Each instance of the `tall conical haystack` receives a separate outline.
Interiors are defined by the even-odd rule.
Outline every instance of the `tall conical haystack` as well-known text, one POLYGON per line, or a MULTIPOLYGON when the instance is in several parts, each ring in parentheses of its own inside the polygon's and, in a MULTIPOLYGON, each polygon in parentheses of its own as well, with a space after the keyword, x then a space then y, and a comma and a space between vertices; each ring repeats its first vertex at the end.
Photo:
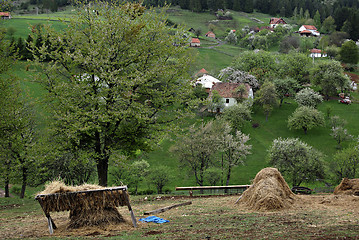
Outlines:
POLYGON ((245 191, 242 196, 240 202, 248 207, 253 210, 275 210, 290 207, 294 200, 295 196, 284 179, 279 171, 275 168, 266 168, 258 172, 253 182, 252 186, 245 191))
POLYGON ((353 179, 343 178, 342 182, 334 189, 334 194, 337 195, 354 195, 359 196, 359 179, 353 179))
POLYGON ((123 196, 121 190, 111 192, 95 191, 85 193, 84 191, 104 189, 103 187, 96 185, 86 184, 78 186, 68 186, 60 181, 54 181, 46 186, 45 190, 39 193, 39 195, 48 194, 53 194, 57 193, 64 194, 71 192, 76 192, 76 199, 74 195, 64 196, 67 201, 63 202, 63 198, 48 203, 42 206, 45 212, 55 208, 58 211, 70 210, 70 222, 67 228, 77 228, 85 226, 97 226, 120 223, 125 221, 124 219, 117 209, 119 198, 121 202, 127 200, 121 199, 123 196))

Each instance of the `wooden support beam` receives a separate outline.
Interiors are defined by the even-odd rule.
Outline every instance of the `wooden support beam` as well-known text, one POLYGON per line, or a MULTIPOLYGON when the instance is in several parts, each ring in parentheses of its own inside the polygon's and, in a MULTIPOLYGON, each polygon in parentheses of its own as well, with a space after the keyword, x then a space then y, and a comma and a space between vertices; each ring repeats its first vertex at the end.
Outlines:
POLYGON ((199 186, 181 187, 176 187, 176 191, 187 190, 202 190, 219 189, 246 189, 250 187, 252 185, 230 185, 228 186, 199 186))
POLYGON ((146 215, 155 214, 157 213, 164 212, 173 208, 180 207, 178 206, 183 206, 192 204, 192 203, 190 200, 189 202, 185 202, 183 203, 177 204, 162 208, 151 211, 148 211, 143 214, 146 215))

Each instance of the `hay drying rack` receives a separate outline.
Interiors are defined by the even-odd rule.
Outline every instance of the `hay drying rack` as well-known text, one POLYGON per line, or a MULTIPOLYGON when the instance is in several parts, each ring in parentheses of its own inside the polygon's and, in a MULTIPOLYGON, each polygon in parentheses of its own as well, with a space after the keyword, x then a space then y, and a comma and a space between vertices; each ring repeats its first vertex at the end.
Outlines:
POLYGON ((122 206, 127 206, 130 212, 132 221, 134 227, 136 227, 136 219, 133 212, 129 199, 128 194, 128 190, 127 186, 120 186, 116 187, 91 190, 87 190, 70 192, 65 192, 49 194, 39 194, 34 199, 38 201, 42 208, 48 221, 48 225, 50 234, 54 233, 52 230, 57 228, 53 220, 50 215, 50 212, 69 211, 77 205, 80 198, 85 198, 89 199, 96 194, 102 193, 103 202, 110 202, 117 207, 122 206))

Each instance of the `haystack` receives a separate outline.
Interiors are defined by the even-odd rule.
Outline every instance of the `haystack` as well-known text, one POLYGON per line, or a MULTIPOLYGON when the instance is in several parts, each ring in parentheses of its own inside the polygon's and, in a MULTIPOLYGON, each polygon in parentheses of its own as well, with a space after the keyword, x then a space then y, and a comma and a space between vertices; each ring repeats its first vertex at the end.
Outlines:
POLYGON ((243 194, 239 202, 254 210, 275 210, 290 207, 295 199, 295 196, 292 192, 279 171, 275 168, 266 168, 258 172, 252 184, 243 194))
POLYGON ((70 211, 70 220, 68 228, 77 228, 85 226, 98 226, 110 224, 114 224, 124 222, 124 219, 117 209, 118 206, 123 206, 128 204, 128 196, 126 191, 124 195, 122 190, 100 191, 103 187, 96 185, 86 184, 79 186, 66 186, 63 182, 55 181, 47 185, 44 191, 43 191, 38 194, 41 205, 46 215, 47 215, 52 211, 70 211))
POLYGON ((359 196, 359 178, 355 179, 353 179, 343 178, 342 182, 334 189, 334 194, 337 195, 354 195, 359 196))

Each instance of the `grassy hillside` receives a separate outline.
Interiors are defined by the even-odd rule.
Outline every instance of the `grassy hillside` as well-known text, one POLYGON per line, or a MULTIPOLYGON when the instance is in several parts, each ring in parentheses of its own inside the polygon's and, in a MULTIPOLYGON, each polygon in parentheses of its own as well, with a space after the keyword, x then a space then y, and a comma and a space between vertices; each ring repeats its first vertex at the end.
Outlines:
MULTIPOLYGON (((265 116, 260 108, 255 107, 253 111, 253 118, 252 123, 259 123, 259 127, 254 129, 250 123, 244 128, 243 132, 250 135, 251 141, 248 143, 252 145, 252 154, 247 157, 245 165, 238 166, 234 169, 230 184, 249 184, 251 179, 253 179, 258 171, 267 166, 267 151, 273 140, 279 137, 287 138, 288 137, 298 138, 324 153, 325 159, 329 164, 332 160, 334 154, 338 151, 336 141, 330 135, 330 127, 327 118, 327 125, 324 127, 319 127, 309 130, 306 136, 302 130, 289 130, 287 126, 287 118, 296 110, 297 104, 291 99, 286 99, 282 107, 275 108, 267 121, 265 121, 265 116)), ((179 160, 168 151, 171 145, 175 144, 166 139, 161 143, 161 148, 148 154, 148 161, 152 167, 160 165, 166 165, 171 167, 173 171, 173 181, 166 187, 173 190, 175 186, 184 186, 195 185, 194 178, 188 175, 186 171, 178 168, 179 160)), ((331 101, 323 102, 318 109, 324 113, 329 106, 332 110, 331 116, 338 115, 349 123, 345 126, 351 134, 355 136, 359 136, 359 130, 356 126, 357 119, 359 118, 359 104, 353 104, 351 105, 339 104, 336 99, 331 101)), ((344 143, 343 146, 348 146, 349 143, 344 143)), ((319 183, 314 183, 314 185, 322 185, 319 183)), ((353 94, 358 98, 359 94, 353 94)), ((330 169, 327 169, 330 175, 330 169)))

